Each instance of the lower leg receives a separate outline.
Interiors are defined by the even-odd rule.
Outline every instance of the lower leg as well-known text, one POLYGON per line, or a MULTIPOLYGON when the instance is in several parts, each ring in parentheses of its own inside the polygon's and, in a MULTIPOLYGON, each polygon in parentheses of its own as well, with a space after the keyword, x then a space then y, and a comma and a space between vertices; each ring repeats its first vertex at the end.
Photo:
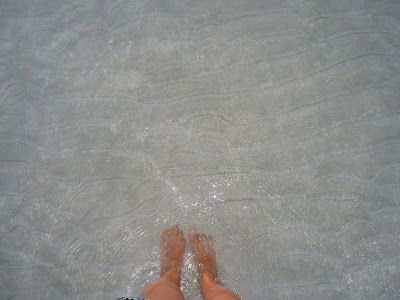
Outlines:
POLYGON ((220 286, 215 279, 210 276, 205 274, 203 277, 203 283, 201 289, 203 295, 205 299, 206 300, 240 300, 240 297, 235 293, 231 290, 225 287, 220 286))
POLYGON ((143 293, 141 297, 153 300, 184 300, 183 295, 180 289, 181 271, 186 242, 184 238, 183 233, 176 225, 175 227, 165 230, 161 237, 160 247, 161 265, 160 278, 150 283, 143 293))
POLYGON ((166 276, 157 279, 148 285, 140 298, 155 300, 184 300, 183 294, 178 285, 177 285, 166 276))
POLYGON ((211 236, 197 233, 195 229, 191 228, 189 232, 190 245, 192 250, 197 267, 198 273, 198 279, 201 291, 205 299, 206 300, 240 300, 240 297, 235 293, 227 288, 220 286, 217 282, 216 255, 213 246, 213 240, 211 236))

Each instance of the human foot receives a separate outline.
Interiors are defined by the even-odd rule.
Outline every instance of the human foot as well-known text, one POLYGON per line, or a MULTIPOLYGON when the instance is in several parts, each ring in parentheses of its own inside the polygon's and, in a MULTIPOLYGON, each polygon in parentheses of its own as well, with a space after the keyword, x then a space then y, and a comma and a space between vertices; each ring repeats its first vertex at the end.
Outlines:
POLYGON ((180 281, 181 270, 182 270, 183 259, 186 243, 183 233, 183 231, 179 229, 178 225, 174 226, 174 227, 167 229, 163 232, 161 236, 160 247, 161 265, 160 276, 163 277, 168 271, 174 270, 178 276, 180 281))
POLYGON ((204 275, 208 278, 211 277, 216 283, 217 279, 216 256, 214 249, 214 243, 212 237, 209 235, 202 234, 198 234, 194 228, 191 228, 188 233, 189 238, 192 252, 193 253, 195 262, 197 266, 198 275, 198 279, 201 290, 203 290, 203 285, 204 275))

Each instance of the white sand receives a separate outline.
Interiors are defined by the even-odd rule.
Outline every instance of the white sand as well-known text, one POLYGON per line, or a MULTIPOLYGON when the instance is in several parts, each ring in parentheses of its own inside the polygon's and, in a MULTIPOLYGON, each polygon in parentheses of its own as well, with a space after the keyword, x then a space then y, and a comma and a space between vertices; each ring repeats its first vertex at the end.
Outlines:
MULTIPOLYGON (((167 1, 113 1, 9 0, 0 3, 0 299, 111 299, 123 296, 139 296, 146 284, 157 277, 159 237, 163 229, 178 223, 186 230, 193 225, 215 237, 221 282, 247 299, 395 299, 400 297, 400 54, 400 1, 320 1, 316 0, 236 1, 180 1, 167 5, 167 1)), ((187 299, 201 299, 194 276, 193 264, 189 252, 186 256, 182 287, 187 299)))

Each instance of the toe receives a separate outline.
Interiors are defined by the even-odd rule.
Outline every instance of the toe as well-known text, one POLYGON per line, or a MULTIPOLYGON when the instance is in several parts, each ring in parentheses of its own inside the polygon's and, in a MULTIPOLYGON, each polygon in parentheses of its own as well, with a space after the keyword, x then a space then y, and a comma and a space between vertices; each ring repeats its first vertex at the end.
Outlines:
POLYGON ((164 230, 161 236, 161 240, 164 241, 166 240, 168 233, 168 229, 164 230))
POLYGON ((196 235, 197 235, 196 230, 195 228, 190 228, 188 232, 188 235, 190 239, 194 239, 196 235))
POLYGON ((172 229, 172 234, 177 235, 177 234, 179 230, 179 229, 178 225, 175 225, 172 229))

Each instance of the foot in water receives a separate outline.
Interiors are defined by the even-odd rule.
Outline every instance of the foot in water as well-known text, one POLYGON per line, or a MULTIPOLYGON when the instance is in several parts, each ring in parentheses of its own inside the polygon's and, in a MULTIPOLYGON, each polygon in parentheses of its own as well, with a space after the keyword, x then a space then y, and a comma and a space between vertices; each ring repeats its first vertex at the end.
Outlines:
POLYGON ((183 231, 179 229, 178 225, 174 226, 174 227, 167 229, 163 232, 161 236, 160 247, 161 267, 160 274, 161 277, 166 277, 175 283, 179 286, 182 268, 184 252, 185 252, 186 241, 183 234, 183 231))
POLYGON ((202 291, 204 290, 203 284, 205 280, 217 282, 217 277, 218 277, 216 265, 216 255, 214 249, 214 243, 213 238, 209 235, 202 234, 198 234, 194 228, 191 228, 188 233, 191 249, 194 256, 194 259, 197 266, 199 284, 202 291))
MULTIPOLYGON (((157 300, 183 300, 184 296, 180 288, 180 282, 182 269, 183 259, 186 243, 182 230, 181 231, 177 225, 172 228, 165 230, 162 235, 160 245, 161 267, 160 273, 161 277, 155 280, 148 285, 142 295, 142 298, 157 300)), ((216 255, 213 246, 213 240, 211 236, 202 234, 198 234, 193 227, 188 233, 191 247, 197 267, 198 273, 198 279, 203 296, 208 300, 218 299, 221 300, 240 300, 239 296, 227 288, 218 285, 217 280, 216 255)))

